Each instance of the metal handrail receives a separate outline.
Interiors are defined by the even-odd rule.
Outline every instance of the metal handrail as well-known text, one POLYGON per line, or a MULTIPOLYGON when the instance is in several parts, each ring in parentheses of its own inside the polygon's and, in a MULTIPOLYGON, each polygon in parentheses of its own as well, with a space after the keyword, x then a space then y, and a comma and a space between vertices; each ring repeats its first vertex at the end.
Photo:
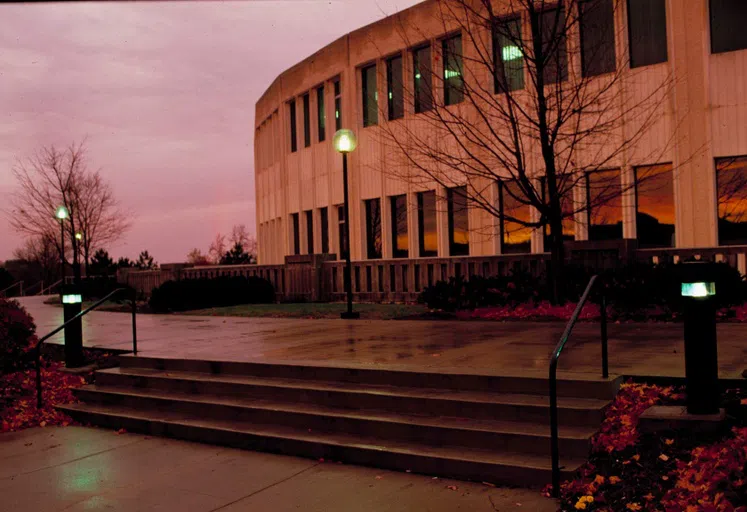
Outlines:
MULTIPOLYGON (((41 408, 43 403, 42 396, 41 373, 41 347, 44 342, 52 336, 56 334, 74 321, 80 318, 99 306, 116 294, 123 291, 127 291, 127 288, 118 288, 110 293, 106 296, 73 317, 46 335, 39 339, 36 348, 36 377, 37 399, 37 408, 41 408)), ((136 309, 136 296, 137 292, 133 288, 131 297, 132 309, 133 354, 137 355, 136 309)))
MULTIPOLYGON (((557 396, 557 371, 558 359, 568 340, 579 316, 588 299, 591 291, 599 276, 594 274, 590 280, 560 339, 553 352, 550 363, 549 375, 550 397, 551 448, 552 460, 552 494, 554 498, 559 498, 560 476, 558 427, 557 396)), ((607 316, 606 309, 606 298, 603 290, 600 303, 601 325, 602 359, 602 374, 604 379, 608 378, 607 316)))
POLYGON ((44 295, 44 292, 47 291, 47 292, 56 286, 62 283, 63 280, 61 279, 56 282, 45 288, 42 288, 38 294, 36 295, 44 295))
POLYGON ((20 280, 1 290, 0 291, 0 296, 4 297, 6 291, 11 289, 17 286, 19 286, 19 293, 22 297, 23 293, 23 280, 20 280))

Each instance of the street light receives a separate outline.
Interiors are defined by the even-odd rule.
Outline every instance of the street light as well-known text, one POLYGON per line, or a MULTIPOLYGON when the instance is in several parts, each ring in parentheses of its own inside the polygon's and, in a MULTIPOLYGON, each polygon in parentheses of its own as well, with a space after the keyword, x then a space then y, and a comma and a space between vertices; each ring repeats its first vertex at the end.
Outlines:
MULTIPOLYGON (((55 218, 59 220, 60 226, 61 239, 60 252, 60 260, 61 280, 64 282, 65 273, 64 270, 64 222, 69 216, 69 211, 63 204, 57 207, 55 214, 55 218)), ((62 291, 60 294, 62 295, 62 291)))
POLYGON ((344 230, 345 240, 344 250, 346 263, 344 275, 344 281, 347 298, 347 311, 340 314, 342 319, 355 319, 360 317, 359 313, 353 312, 352 305, 352 268, 350 255, 349 202, 347 162, 347 154, 355 150, 357 145, 357 141, 354 133, 348 129, 340 129, 335 134, 333 138, 333 146, 337 152, 342 153, 343 159, 344 214, 345 220, 344 230))

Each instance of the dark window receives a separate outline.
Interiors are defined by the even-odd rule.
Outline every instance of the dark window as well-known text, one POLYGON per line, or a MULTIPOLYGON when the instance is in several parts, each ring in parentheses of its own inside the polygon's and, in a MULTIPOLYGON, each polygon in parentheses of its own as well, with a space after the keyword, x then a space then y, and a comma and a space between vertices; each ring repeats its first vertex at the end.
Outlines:
POLYGON ((588 239, 593 241, 623 239, 623 217, 622 198, 621 175, 619 170, 610 170, 608 171, 597 171, 587 173, 586 177, 588 228, 588 239))
POLYGON ((673 176, 672 168, 670 164, 653 165, 635 168, 636 190, 636 225, 638 242, 640 247, 673 247, 675 243, 675 214, 673 176))
POLYGON ((419 257, 433 257, 437 255, 437 231, 436 208, 436 196, 434 191, 429 191, 417 193, 418 209, 419 257))
POLYGON ((317 118, 318 140, 320 142, 324 142, 326 135, 326 122, 325 99, 324 95, 325 91, 324 86, 317 87, 317 118))
POLYGON ((296 108, 295 99, 289 102, 290 129, 290 142, 291 152, 297 151, 297 139, 296 116, 296 108))
POLYGON ((328 215, 328 211, 327 207, 320 208, 321 237, 321 252, 325 254, 329 253, 329 230, 328 215))
POLYGON ((712 53, 719 53, 743 49, 747 49, 747 16, 747 2, 743 0, 710 0, 710 15, 711 49, 712 53))
POLYGON ((630 56, 630 67, 632 68, 665 62, 667 61, 667 41, 665 0, 628 0, 628 21, 630 56))
POLYGON ((393 255, 396 258, 408 258, 408 236, 407 213, 407 204, 406 195, 398 195, 390 198, 391 204, 392 239, 393 255))
POLYGON ((338 222, 338 236, 339 256, 341 259, 345 258, 347 251, 347 241, 345 235, 345 223, 344 206, 340 205, 337 206, 338 222))
POLYGON ((306 225, 307 243, 307 250, 308 254, 314 254, 314 246, 313 223, 313 212, 310 210, 305 212, 306 225))
POLYGON ((378 99, 376 79, 376 64, 366 67, 361 70, 362 84, 363 127, 378 124, 378 99))
POLYGON ((402 57, 398 56, 392 58, 387 61, 387 79, 388 101, 388 119, 391 120, 402 118, 404 114, 403 79, 402 57))
POLYGON ((543 77, 545 85, 553 84, 567 79, 567 67, 566 34, 567 29, 564 9, 560 8, 544 10, 540 15, 540 28, 542 40, 543 66, 543 77))
POLYGON ((292 250, 294 255, 300 254, 300 244, 299 221, 299 215, 300 214, 296 213, 291 214, 293 234, 293 245, 292 250))
POLYGON ((500 227, 501 235, 501 254, 518 253, 531 253, 531 228, 526 226, 530 221, 530 206, 523 200, 525 196, 516 181, 499 181, 499 194, 501 223, 500 227))
POLYGON ((461 35, 457 35, 442 41, 444 72, 444 105, 452 105, 461 102, 463 98, 463 73, 462 50, 462 40, 461 35))
MULTIPOLYGON (((565 241, 573 241, 575 237, 575 212, 573 198, 573 189, 562 192, 560 197, 562 232, 562 236, 565 241)), ((548 222, 543 227, 546 247, 552 243, 550 236, 551 236, 551 228, 548 222)), ((547 183, 545 177, 540 178, 542 188, 543 200, 549 204, 549 197, 547 189, 547 183)))
POLYGON ((311 143, 310 124, 310 98, 308 93, 303 95, 303 117, 304 127, 304 147, 309 147, 311 143))
POLYGON ((586 0, 580 4, 580 30, 582 61, 582 74, 586 77, 595 76, 615 71, 616 66, 615 49, 614 11, 613 0, 586 0))
POLYGON ((448 202, 448 215, 449 237, 450 255, 453 256, 469 255, 469 231, 466 187, 457 187, 448 190, 447 196, 448 202))
POLYGON ((335 130, 340 130, 342 127, 342 122, 341 99, 341 88, 340 81, 336 80, 334 83, 334 94, 335 116, 335 130))
POLYGON ((747 245, 747 156, 716 159, 716 171, 718 194, 718 227, 719 245, 747 245))
POLYGON ((431 110, 433 106, 432 95, 432 67, 430 46, 426 46, 413 51, 413 69, 414 91, 414 105, 415 113, 425 112, 431 110))
POLYGON ((381 217, 380 198, 365 200, 366 222, 367 250, 367 259, 380 259, 382 255, 381 217))
POLYGON ((495 93, 502 93, 508 91, 524 89, 524 73, 521 37, 521 20, 517 18, 495 20, 493 27, 493 43, 495 74, 494 79, 495 93))

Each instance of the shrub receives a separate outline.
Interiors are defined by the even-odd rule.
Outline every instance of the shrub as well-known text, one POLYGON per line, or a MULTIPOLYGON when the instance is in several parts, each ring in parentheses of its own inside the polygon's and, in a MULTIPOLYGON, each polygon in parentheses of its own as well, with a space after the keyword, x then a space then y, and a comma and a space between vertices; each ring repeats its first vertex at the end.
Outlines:
POLYGON ((222 276, 213 278, 188 279, 176 281, 169 281, 153 290, 149 303, 151 309, 155 312, 183 311, 215 307, 230 306, 239 304, 274 303, 275 293, 272 284, 267 280, 256 276, 248 277, 238 276, 234 277, 222 276))
MULTIPOLYGON (((667 264, 657 265, 634 264, 624 267, 600 272, 600 278, 609 304, 618 317, 634 318, 638 316, 650 317, 652 308, 658 310, 662 316, 670 317, 674 314, 681 312, 683 305, 680 289, 683 266, 667 264)), ((418 302, 425 303, 429 308, 447 311, 468 310, 485 307, 506 306, 547 301, 552 298, 546 276, 535 276, 525 271, 512 271, 509 275, 486 278, 473 275, 469 280, 452 278, 448 281, 440 281, 422 291, 418 302)), ((718 308, 727 307, 743 303, 747 297, 747 283, 737 270, 725 263, 714 264, 718 308)), ((577 302, 594 272, 585 268, 570 266, 565 268, 562 295, 568 301, 577 302)), ((598 286, 590 300, 598 303, 602 288, 598 286)))
POLYGON ((0 298, 0 374, 8 373, 23 368, 30 359, 29 350, 35 346, 37 339, 35 333, 35 325, 31 317, 17 301, 0 298))

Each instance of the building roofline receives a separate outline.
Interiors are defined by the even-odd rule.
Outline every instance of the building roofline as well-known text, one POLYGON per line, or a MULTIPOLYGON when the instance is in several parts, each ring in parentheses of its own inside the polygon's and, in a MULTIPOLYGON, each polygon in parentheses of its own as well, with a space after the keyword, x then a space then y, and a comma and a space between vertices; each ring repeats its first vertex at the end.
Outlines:
POLYGON ((429 5, 439 0, 422 0, 422 1, 405 9, 397 11, 385 17, 358 28, 343 35, 315 51, 315 52, 294 64, 280 73, 263 92, 255 103, 255 109, 258 104, 263 101, 270 91, 273 90, 283 77, 313 60, 328 49, 338 44, 343 44, 346 39, 355 34, 368 30, 373 26, 389 22, 393 18, 418 9, 422 9, 429 5))

